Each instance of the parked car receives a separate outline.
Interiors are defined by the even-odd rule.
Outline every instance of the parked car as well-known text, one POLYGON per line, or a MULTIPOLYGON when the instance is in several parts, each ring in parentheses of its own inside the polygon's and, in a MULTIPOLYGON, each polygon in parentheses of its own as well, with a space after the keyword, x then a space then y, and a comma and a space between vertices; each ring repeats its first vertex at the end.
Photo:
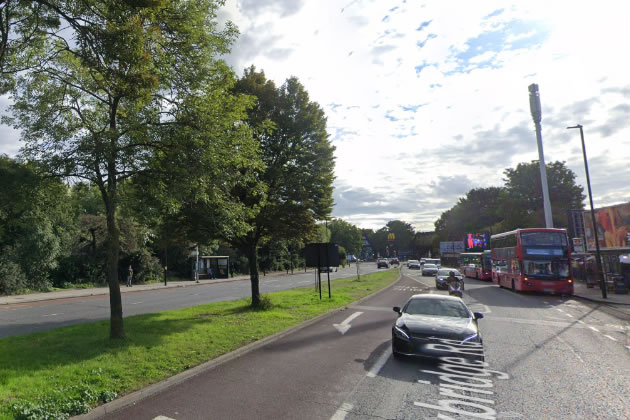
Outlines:
POLYGON ((416 260, 409 260, 407 265, 409 269, 421 269, 421 266, 420 261, 416 260))
POLYGON ((377 268, 389 268, 390 266, 389 261, 386 259, 379 259, 377 262, 377 268))
POLYGON ((435 264, 427 263, 426 262, 422 268, 422 276, 432 276, 436 275, 439 269, 438 268, 435 264))
POLYGON ((335 272, 337 271, 337 267, 320 267, 320 272, 323 273, 331 272, 335 272))
POLYGON ((463 277, 461 273, 457 269, 451 268, 440 268, 436 275, 436 288, 446 290, 448 289, 448 285, 446 279, 449 277, 451 270, 459 280, 463 282, 463 277))
MULTIPOLYGON (((392 349, 394 357, 407 356, 438 357, 453 355, 447 350, 448 346, 434 344, 444 344, 440 340, 455 340, 468 343, 483 343, 478 327, 478 320, 484 317, 482 313, 472 312, 459 297, 440 295, 423 294, 412 296, 402 308, 398 307, 392 309, 399 315, 392 327, 392 349)), ((483 348, 479 346, 479 350, 470 351, 466 357, 484 361, 483 348)))

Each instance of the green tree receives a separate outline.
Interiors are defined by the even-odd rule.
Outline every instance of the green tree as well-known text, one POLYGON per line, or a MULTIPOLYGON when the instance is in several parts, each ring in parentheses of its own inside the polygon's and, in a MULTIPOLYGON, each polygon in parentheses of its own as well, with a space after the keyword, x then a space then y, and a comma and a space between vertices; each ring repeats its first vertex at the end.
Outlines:
POLYGON ((37 166, 33 164, 25 164, 0 155, 0 198, 0 244, 0 293, 11 293, 23 288, 36 289, 47 289, 50 285, 51 273, 57 266, 59 257, 64 254, 69 247, 71 237, 75 229, 68 200, 68 188, 57 180, 40 176, 37 166))
POLYGON ((336 243, 345 249, 349 253, 356 256, 361 252, 362 244, 363 244, 361 230, 354 225, 341 219, 335 219, 328 223, 328 227, 331 233, 331 238, 330 242, 336 243))
POLYGON ((394 221, 389 221, 386 225, 388 232, 394 234, 394 242, 389 246, 398 252, 411 249, 413 247, 415 235, 415 231, 411 224, 403 221, 397 220, 392 220, 394 221))
MULTIPOLYGON (((533 161, 529 163, 519 163, 515 169, 508 168, 504 171, 505 177, 505 186, 500 199, 504 219, 503 226, 505 230, 530 227, 540 227, 545 225, 544 216, 542 191, 538 161, 533 161)), ((583 202, 585 198, 582 187, 575 183, 575 173, 566 166, 565 162, 556 161, 547 164, 546 168, 554 227, 568 227, 567 210, 572 209, 583 209, 583 202)))
POLYGON ((252 300, 252 306, 259 306, 260 298, 257 253, 257 247, 271 238, 275 240, 305 239, 314 234, 317 220, 323 220, 330 214, 332 206, 332 188, 334 164, 333 148, 328 139, 325 114, 318 104, 310 101, 308 93, 296 78, 291 77, 279 88, 253 67, 245 70, 243 77, 236 84, 236 92, 250 95, 256 98, 256 103, 248 112, 247 124, 251 128, 258 143, 264 167, 258 171, 257 177, 264 185, 265 194, 245 188, 235 189, 234 196, 247 207, 259 210, 247 220, 251 230, 235 238, 226 238, 249 259, 252 300))
POLYGON ((49 174, 64 177, 78 177, 89 181, 99 189, 106 210, 107 232, 107 276, 110 292, 110 336, 116 338, 124 337, 121 296, 118 279, 119 229, 116 217, 120 183, 138 174, 149 172, 152 163, 164 156, 179 157, 173 150, 195 150, 207 138, 198 136, 197 121, 190 118, 197 115, 196 109, 215 110, 231 107, 225 81, 232 74, 228 67, 216 57, 227 52, 237 32, 229 23, 223 31, 217 29, 216 12, 221 3, 211 0, 179 1, 171 0, 111 2, 81 0, 74 2, 52 3, 51 19, 70 23, 57 27, 45 44, 30 48, 28 52, 39 63, 17 77, 13 95, 12 117, 7 120, 22 132, 24 157, 42 162, 49 174))

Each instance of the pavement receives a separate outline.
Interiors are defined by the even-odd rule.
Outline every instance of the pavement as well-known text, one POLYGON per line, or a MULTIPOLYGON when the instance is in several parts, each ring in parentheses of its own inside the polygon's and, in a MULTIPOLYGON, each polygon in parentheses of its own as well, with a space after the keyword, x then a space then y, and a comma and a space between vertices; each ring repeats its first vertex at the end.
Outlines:
POLYGON ((607 299, 603 299, 601 289, 598 285, 592 288, 588 288, 584 282, 576 281, 574 284, 574 296, 580 298, 594 302, 603 303, 614 305, 626 305, 630 306, 630 293, 626 294, 617 294, 612 290, 607 290, 607 299))
MULTIPOLYGON (((0 305, 7 305, 55 300, 82 297, 105 295, 109 294, 109 287, 95 287, 93 288, 71 289, 60 290, 49 292, 34 293, 21 295, 0 296, 0 305)), ((139 284, 135 284, 131 287, 126 287, 123 282, 120 285, 121 293, 132 293, 150 290, 162 290, 168 288, 186 287, 246 280, 249 280, 249 274, 245 275, 239 275, 225 279, 200 279, 199 282, 192 281, 171 281, 164 285, 164 283, 139 284)), ((264 276, 261 272, 259 278, 262 280, 267 277, 278 277, 290 275, 285 272, 271 272, 264 276)), ((313 271, 312 268, 309 272, 313 271)))

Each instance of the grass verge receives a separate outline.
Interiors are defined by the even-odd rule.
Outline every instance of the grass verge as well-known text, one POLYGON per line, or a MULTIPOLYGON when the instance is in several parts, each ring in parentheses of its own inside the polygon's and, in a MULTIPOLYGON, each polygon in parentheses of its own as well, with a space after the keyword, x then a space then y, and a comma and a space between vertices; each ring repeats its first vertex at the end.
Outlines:
POLYGON ((295 289, 264 295, 265 310, 254 310, 249 305, 250 299, 221 302, 159 313, 125 317, 126 340, 109 340, 109 321, 78 325, 35 334, 0 339, 0 419, 62 419, 89 411, 90 407, 113 400, 118 396, 142 388, 265 337, 284 330, 319 315, 357 300, 389 285, 399 277, 399 269, 365 275, 359 281, 354 277, 332 281, 332 299, 328 299, 326 292, 321 302, 318 294, 311 288, 295 289))

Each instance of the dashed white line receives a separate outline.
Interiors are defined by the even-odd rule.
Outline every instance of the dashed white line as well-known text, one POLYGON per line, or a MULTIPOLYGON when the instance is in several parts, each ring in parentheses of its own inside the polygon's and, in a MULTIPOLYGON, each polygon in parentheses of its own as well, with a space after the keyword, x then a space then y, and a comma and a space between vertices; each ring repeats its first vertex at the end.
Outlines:
POLYGON ((578 323, 585 325, 585 322, 581 320, 577 320, 578 323))
POLYGON ((564 311, 562 309, 556 308, 557 311, 564 313, 564 311))
POLYGON ((370 370, 366 375, 368 377, 372 378, 376 377, 382 368, 388 360, 392 354, 392 349, 388 348, 379 358, 375 363, 370 370))
POLYGON ((571 352, 583 363, 584 363, 584 361, 576 351, 564 340, 559 336, 556 336, 557 339, 568 347, 571 352))
POLYGON ((589 326, 587 327, 596 332, 600 332, 598 329, 592 326, 589 326))
POLYGON ((626 345, 625 347, 630 351, 630 345, 626 345))
POLYGON ((164 416, 161 415, 156 417, 152 420, 176 420, 165 416, 164 416))
POLYGON ((129 304, 131 304, 132 305, 141 304, 144 302, 133 302, 129 304))
POLYGON ((566 316, 573 318, 573 315, 569 314, 570 313, 565 313, 566 316))
POLYGON ((351 404, 347 403, 343 403, 341 407, 337 410, 330 420, 341 420, 345 419, 346 415, 355 407, 351 404))
POLYGON ((609 335, 602 335, 605 337, 613 341, 617 341, 618 340, 613 337, 609 335))
POLYGON ((55 314, 51 314, 43 315, 43 317, 48 317, 53 316, 62 315, 62 313, 56 314, 58 313, 53 313, 55 314))

